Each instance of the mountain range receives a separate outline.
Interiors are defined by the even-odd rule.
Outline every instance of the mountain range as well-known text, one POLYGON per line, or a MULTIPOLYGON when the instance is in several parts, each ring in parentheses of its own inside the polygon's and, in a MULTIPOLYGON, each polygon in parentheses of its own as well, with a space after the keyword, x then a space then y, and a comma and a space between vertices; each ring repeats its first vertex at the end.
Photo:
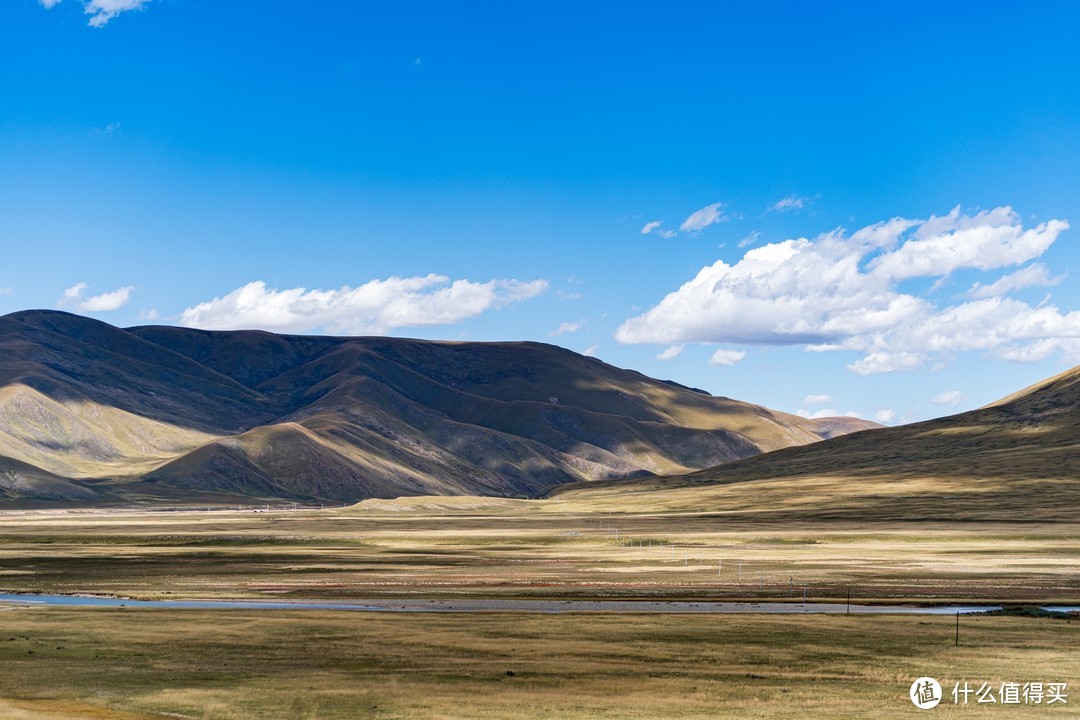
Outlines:
POLYGON ((641 511, 710 512, 731 520, 949 521, 1075 522, 1080 501, 1080 368, 1074 368, 979 409, 919 423, 855 433, 811 445, 785 448, 697 472, 666 477, 617 480, 561 486, 551 493, 561 500, 614 511, 641 511))
POLYGON ((119 328, 67 312, 36 310, 0 316, 0 497, 102 502, 217 496, 351 501, 371 497, 443 494, 538 496, 562 484, 681 474, 877 426, 852 418, 807 419, 653 378, 554 346, 531 342, 441 342, 379 337, 348 338, 280 335, 258 331, 212 332, 165 326, 119 328))

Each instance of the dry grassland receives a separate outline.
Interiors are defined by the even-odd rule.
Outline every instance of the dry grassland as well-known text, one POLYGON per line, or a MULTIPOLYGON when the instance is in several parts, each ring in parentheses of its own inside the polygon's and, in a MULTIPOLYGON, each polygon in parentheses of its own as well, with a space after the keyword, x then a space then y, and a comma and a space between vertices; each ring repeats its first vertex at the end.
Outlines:
POLYGON ((0 590, 12 592, 99 593, 143 598, 194 597, 364 598, 369 597, 692 598, 801 599, 803 587, 811 599, 844 599, 849 589, 856 601, 1017 601, 1074 604, 1080 601, 1080 524, 1003 522, 955 524, 823 521, 791 523, 701 514, 589 514, 555 501, 522 501, 468 498, 416 498, 396 501, 368 501, 356 507, 306 511, 114 512, 105 511, 6 513, 0 526, 0 590))
POLYGON ((953 706, 950 693, 955 682, 1066 682, 1080 688, 1080 622, 1002 617, 963 618, 961 647, 953 647, 953 618, 896 616, 685 616, 665 615, 411 614, 133 610, 120 609, 8 608, 0 611, 0 715, 6 718, 69 719, 197 718, 203 720, 339 718, 468 719, 731 718, 823 719, 924 717, 906 697, 911 681, 924 674, 939 678, 950 697, 934 711, 936 717, 995 718, 1076 718, 1080 697, 1051 706, 953 706))

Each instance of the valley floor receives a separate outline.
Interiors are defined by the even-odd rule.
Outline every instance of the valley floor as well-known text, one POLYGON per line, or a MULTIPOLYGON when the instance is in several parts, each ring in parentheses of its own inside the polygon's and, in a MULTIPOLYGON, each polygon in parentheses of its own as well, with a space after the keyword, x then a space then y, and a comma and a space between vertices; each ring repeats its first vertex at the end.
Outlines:
MULTIPOLYGON (((939 678, 947 694, 938 715, 973 717, 1076 717, 1080 706, 1080 622, 1048 618, 964 616, 957 648, 954 616, 617 613, 375 613, 0 606, 0 717, 30 720, 184 718, 232 720, 240 718, 846 718, 919 716, 907 693, 912 680, 923 675, 939 678), (1064 682, 1077 697, 1049 706, 953 705, 952 688, 963 683, 1064 682)), ((143 598, 402 599, 750 600, 795 601, 845 601, 849 589, 854 603, 995 603, 1001 601, 1072 605, 1080 601, 1080 523, 1004 523, 758 522, 720 515, 583 512, 568 503, 474 498, 415 498, 330 509, 255 508, 7 511, 0 518, 0 592, 85 593, 143 598)))
POLYGON ((89 593, 142 598, 253 598, 504 597, 508 598, 794 600, 858 602, 992 603, 1009 602, 1073 605, 1080 603, 1080 523, 899 523, 842 521, 758 522, 715 514, 584 514, 555 501, 523 501, 477 498, 413 498, 394 501, 368 501, 349 508, 293 510, 270 506, 194 511, 28 511, 4 513, 0 525, 0 592, 89 593))
POLYGON ((921 716, 908 699, 909 685, 921 675, 939 679, 946 697, 934 713, 946 717, 1076 717, 1080 696, 1063 703, 1009 706, 952 703, 956 683, 991 684, 997 693, 1002 683, 1065 682, 1075 696, 1080 678, 1080 622, 1008 617, 964 618, 960 646, 955 647, 953 617, 696 615, 377 614, 106 609, 0 608, 0 715, 7 718, 144 720, 150 718, 240 719, 367 718, 571 719, 620 718, 897 718, 921 716))

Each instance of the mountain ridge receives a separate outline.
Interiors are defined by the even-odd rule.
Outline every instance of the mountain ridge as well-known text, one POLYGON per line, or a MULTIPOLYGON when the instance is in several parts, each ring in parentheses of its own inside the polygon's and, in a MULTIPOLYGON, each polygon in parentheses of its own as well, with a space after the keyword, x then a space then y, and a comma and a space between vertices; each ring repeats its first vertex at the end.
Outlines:
POLYGON ((262 331, 208 331, 166 326, 118 327, 61 311, 25 311, 0 317, 0 458, 9 458, 10 477, 35 475, 37 483, 10 483, 6 496, 32 495, 33 487, 74 488, 102 497, 163 489, 267 497, 346 500, 414 494, 539 495, 556 485, 574 481, 662 474, 695 469, 875 424, 848 420, 809 420, 621 369, 553 345, 533 342, 439 342, 403 338, 279 335, 262 331))
POLYGON ((566 502, 629 508, 645 505, 666 510, 720 513, 733 517, 792 519, 997 521, 1014 519, 1073 521, 1080 499, 1080 367, 1075 367, 975 410, 912 424, 855 433, 811 445, 785 448, 697 472, 661 478, 606 479, 587 487, 579 483, 552 488, 550 495, 566 502))

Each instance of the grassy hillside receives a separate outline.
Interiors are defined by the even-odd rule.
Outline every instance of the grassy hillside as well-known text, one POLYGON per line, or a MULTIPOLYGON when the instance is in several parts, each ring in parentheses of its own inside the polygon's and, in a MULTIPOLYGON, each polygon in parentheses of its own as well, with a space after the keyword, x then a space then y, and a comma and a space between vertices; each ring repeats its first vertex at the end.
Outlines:
POLYGON ((953 520, 1074 520, 1080 503, 1080 369, 1073 369, 981 409, 922 423, 855 433, 808 446, 781 450, 691 474, 626 482, 604 482, 590 487, 572 485, 554 491, 560 499, 592 507, 718 512, 735 517, 773 518, 953 520))
MULTIPOLYGON (((342 338, 276 335, 259 331, 209 332, 170 327, 119 328, 62 312, 29 311, 0 318, 0 455, 23 469, 61 479, 84 492, 107 498, 121 492, 175 497, 174 490, 276 497, 350 500, 420 494, 539 495, 557 484, 682 473, 872 425, 861 421, 811 421, 652 378, 559 348, 537 343, 449 343, 390 338, 342 338)), ((43 482, 0 485, 2 496, 34 495, 43 482)))

